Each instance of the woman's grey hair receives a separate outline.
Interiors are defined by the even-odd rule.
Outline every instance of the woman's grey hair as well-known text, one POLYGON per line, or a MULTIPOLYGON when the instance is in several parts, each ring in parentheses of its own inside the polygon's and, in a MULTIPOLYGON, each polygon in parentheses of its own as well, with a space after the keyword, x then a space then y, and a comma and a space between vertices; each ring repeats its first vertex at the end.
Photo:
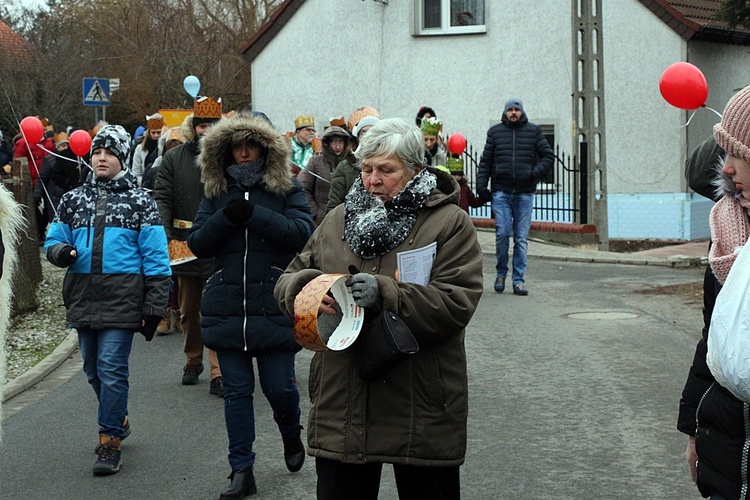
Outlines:
POLYGON ((411 172, 424 166, 424 158, 425 152, 422 131, 414 125, 410 125, 400 118, 381 119, 370 128, 362 139, 355 153, 356 158, 361 161, 370 157, 384 155, 388 157, 396 156, 407 165, 411 172))

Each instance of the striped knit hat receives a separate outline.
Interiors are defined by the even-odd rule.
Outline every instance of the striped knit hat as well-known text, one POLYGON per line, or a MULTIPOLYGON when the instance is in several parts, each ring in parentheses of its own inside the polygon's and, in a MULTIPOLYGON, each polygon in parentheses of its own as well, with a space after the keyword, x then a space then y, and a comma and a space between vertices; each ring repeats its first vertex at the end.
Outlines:
POLYGON ((733 96, 728 102, 726 106, 720 123, 714 126, 714 137, 719 146, 729 154, 745 161, 750 162, 750 86, 747 86, 733 96))

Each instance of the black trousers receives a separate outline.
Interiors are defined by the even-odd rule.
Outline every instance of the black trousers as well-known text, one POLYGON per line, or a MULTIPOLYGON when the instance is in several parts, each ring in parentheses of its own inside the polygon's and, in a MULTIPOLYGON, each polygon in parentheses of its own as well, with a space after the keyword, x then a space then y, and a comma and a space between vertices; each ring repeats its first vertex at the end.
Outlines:
MULTIPOLYGON (((348 464, 328 459, 316 458, 317 486, 317 500, 324 500, 374 500, 378 498, 383 463, 361 464, 348 464)), ((460 500, 460 482, 459 467, 419 467, 393 464, 396 484, 400 500, 442 499, 449 500, 460 500)))

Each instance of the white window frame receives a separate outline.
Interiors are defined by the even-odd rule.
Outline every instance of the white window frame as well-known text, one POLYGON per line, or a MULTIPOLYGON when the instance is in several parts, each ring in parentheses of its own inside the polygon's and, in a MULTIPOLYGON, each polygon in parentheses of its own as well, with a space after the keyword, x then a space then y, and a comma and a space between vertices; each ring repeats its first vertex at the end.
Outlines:
POLYGON ((424 0, 414 0, 414 30, 413 34, 416 36, 433 36, 452 35, 475 34, 482 34, 487 32, 486 25, 488 17, 488 12, 490 0, 484 0, 484 12, 485 24, 468 26, 450 26, 450 0, 441 0, 441 28, 422 28, 423 24, 423 4, 424 0))

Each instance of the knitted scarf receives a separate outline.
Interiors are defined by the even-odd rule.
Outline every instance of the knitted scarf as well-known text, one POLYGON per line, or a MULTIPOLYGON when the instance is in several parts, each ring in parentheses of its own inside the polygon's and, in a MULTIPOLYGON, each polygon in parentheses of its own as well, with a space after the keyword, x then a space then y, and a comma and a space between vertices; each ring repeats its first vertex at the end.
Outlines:
POLYGON ((731 195, 726 195, 711 210, 709 222, 711 231, 712 244, 708 257, 708 262, 714 275, 720 283, 724 283, 735 260, 740 250, 745 244, 750 236, 750 201, 742 197, 736 198, 731 195))
POLYGON ((403 242, 411 231, 416 220, 417 212, 424 204, 430 193, 437 185, 436 176, 425 169, 423 169, 409 181, 401 192, 385 203, 365 190, 361 177, 357 177, 351 189, 345 198, 345 236, 352 250, 358 257, 368 260, 385 254, 403 242))
POLYGON ((227 168, 227 173, 237 182, 238 186, 244 190, 248 190, 254 186, 262 177, 265 172, 266 157, 264 156, 253 162, 242 164, 238 164, 232 165, 227 168))

